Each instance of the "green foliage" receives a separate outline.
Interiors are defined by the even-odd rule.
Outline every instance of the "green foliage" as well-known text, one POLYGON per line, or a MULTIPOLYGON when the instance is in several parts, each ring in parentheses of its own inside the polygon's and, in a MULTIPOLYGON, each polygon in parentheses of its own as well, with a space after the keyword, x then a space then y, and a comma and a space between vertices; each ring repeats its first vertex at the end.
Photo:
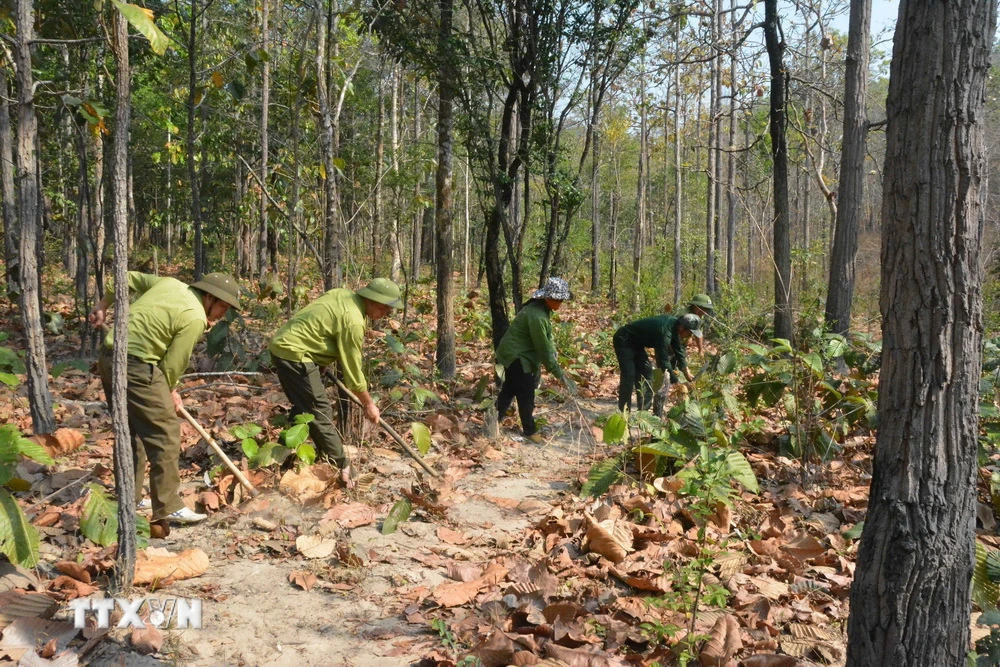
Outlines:
POLYGON ((4 554, 10 562, 25 567, 33 567, 39 562, 39 536, 37 531, 30 523, 14 497, 5 488, 0 488, 0 553, 4 554))
POLYGON ((404 497, 393 505, 383 523, 381 531, 383 535, 387 535, 396 531, 398 524, 406 521, 410 516, 412 509, 411 501, 404 497))
POLYGON ((54 363, 51 369, 50 373, 53 378, 57 378, 68 369, 71 368, 85 373, 89 371, 90 367, 89 363, 85 360, 81 359, 74 359, 69 361, 54 363))
POLYGON ((22 374, 26 372, 23 361, 19 355, 13 350, 7 347, 0 346, 0 382, 12 389, 16 388, 20 382, 16 374, 22 374))
MULTIPOLYGON (((118 503, 111 499, 100 484, 92 483, 88 485, 89 493, 84 505, 80 520, 80 529, 84 536, 99 546, 108 546, 118 541, 118 503)), ((141 515, 136 515, 137 543, 140 548, 144 548, 148 543, 150 532, 149 520, 141 515)))
POLYGON ((305 465, 315 464, 316 454, 315 447, 306 441, 309 435, 308 424, 314 420, 314 415, 303 413, 295 416, 294 423, 279 434, 278 441, 267 440, 262 427, 252 423, 236 426, 231 431, 234 436, 240 439, 240 446, 251 467, 260 468, 283 463, 293 454, 299 462, 305 465))
POLYGON ((170 40, 155 24, 153 11, 133 4, 121 2, 120 0, 111 0, 130 24, 149 40, 152 50, 159 55, 163 55, 170 44, 170 40))
POLYGON ((414 443, 421 455, 425 455, 429 452, 432 445, 432 440, 430 431, 424 424, 414 421, 411 425, 411 433, 414 443))
POLYGON ((583 485, 579 494, 583 497, 595 497, 603 494, 623 476, 624 456, 606 459, 594 465, 589 472, 587 481, 583 485))

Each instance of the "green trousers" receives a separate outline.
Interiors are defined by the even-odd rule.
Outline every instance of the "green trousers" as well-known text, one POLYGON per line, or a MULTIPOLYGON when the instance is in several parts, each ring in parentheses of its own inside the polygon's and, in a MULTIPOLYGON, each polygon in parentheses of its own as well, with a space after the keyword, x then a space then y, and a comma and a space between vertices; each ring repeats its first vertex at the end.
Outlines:
MULTIPOLYGON (((161 519, 185 506, 178 494, 179 486, 180 424, 174 409, 171 394, 164 375, 157 366, 129 356, 127 363, 127 400, 128 418, 135 469, 135 498, 129 499, 119 498, 119 502, 138 503, 141 499, 147 461, 150 468, 150 485, 153 521, 161 519)), ((102 348, 97 362, 102 382, 110 406, 111 397, 112 359, 111 349, 102 348)))
POLYGON ((347 464, 340 435, 333 421, 332 408, 321 376, 320 367, 311 362, 298 362, 272 357, 276 372, 283 390, 292 404, 291 417, 304 413, 313 414, 314 418, 309 424, 309 431, 317 450, 317 455, 326 457, 342 470, 347 464))

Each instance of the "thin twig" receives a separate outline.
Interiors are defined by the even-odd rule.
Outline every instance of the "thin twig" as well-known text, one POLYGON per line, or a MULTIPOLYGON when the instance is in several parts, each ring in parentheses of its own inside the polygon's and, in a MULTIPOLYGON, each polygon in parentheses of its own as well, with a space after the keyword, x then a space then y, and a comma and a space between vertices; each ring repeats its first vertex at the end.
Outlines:
POLYGON ((193 391, 204 390, 216 387, 233 387, 252 390, 261 390, 265 388, 254 385, 226 382, 219 382, 217 383, 209 383, 181 389, 176 392, 179 394, 185 394, 193 391))
POLYGON ((92 470, 66 485, 44 497, 26 509, 25 512, 30 513, 36 510, 41 505, 45 503, 67 490, 93 477, 94 471, 92 470))
POLYGON ((264 375, 267 373, 261 372, 237 371, 220 371, 216 372, 202 372, 185 374, 180 377, 180 380, 191 378, 207 377, 211 377, 231 375, 256 376, 264 375))

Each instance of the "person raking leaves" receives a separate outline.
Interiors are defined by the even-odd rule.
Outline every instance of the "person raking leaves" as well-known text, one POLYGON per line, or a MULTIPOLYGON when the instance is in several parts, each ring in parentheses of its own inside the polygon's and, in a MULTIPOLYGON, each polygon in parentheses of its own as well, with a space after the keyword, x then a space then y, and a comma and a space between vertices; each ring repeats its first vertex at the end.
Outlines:
POLYGON ((342 481, 349 486, 353 486, 352 471, 345 455, 340 435, 333 420, 332 407, 321 376, 321 368, 335 362, 345 385, 361 402, 365 418, 378 425, 380 411, 368 391, 368 386, 362 367, 362 348, 367 320, 376 321, 387 316, 392 309, 401 307, 399 286, 387 278, 376 278, 357 292, 342 287, 330 290, 301 309, 276 332, 268 347, 282 388, 292 405, 291 417, 303 413, 313 414, 314 418, 308 425, 319 456, 327 458, 340 469, 342 481))
MULTIPOLYGON (((209 273, 190 286, 174 278, 128 272, 129 292, 138 295, 128 312, 127 396, 129 423, 135 466, 136 505, 140 508, 152 507, 152 520, 188 524, 200 522, 208 517, 186 507, 179 496, 180 414, 182 400, 176 388, 179 378, 187 368, 194 347, 207 328, 223 318, 230 307, 239 308, 239 284, 226 273, 209 273), (149 465, 150 503, 141 500, 147 460, 149 465)), ((111 397, 113 333, 108 333, 99 353, 98 367, 106 396, 111 397)), ((93 309, 89 319, 97 328, 104 325, 109 307, 114 306, 114 292, 109 290, 93 309)))
POLYGON ((496 361, 505 369, 499 395, 496 403, 498 419, 502 419, 512 403, 516 399, 524 436, 536 443, 542 443, 542 437, 537 431, 534 415, 535 390, 539 383, 542 366, 563 383, 571 395, 576 395, 576 384, 559 366, 553 341, 550 314, 560 308, 562 302, 572 297, 567 283, 563 278, 551 277, 542 288, 535 291, 528 302, 519 311, 501 340, 496 352, 496 361))
MULTIPOLYGON (((677 371, 681 372, 689 382, 694 379, 687 366, 685 344, 691 336, 702 338, 701 319, 695 314, 686 314, 681 316, 661 315, 644 318, 622 326, 614 333, 613 344, 620 369, 618 405, 619 410, 630 408, 633 390, 637 393, 638 410, 648 409, 652 399, 653 369, 645 348, 653 348, 657 367, 667 373, 671 384, 677 383, 677 371)), ((679 384, 679 392, 686 393, 687 387, 679 384)))

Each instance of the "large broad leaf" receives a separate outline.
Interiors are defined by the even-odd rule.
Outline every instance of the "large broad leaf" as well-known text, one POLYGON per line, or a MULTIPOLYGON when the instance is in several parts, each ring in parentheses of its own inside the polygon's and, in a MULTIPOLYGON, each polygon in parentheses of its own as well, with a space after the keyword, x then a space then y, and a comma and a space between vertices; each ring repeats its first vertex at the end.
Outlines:
POLYGON ((741 484, 744 488, 753 493, 759 493, 759 487, 757 479, 749 462, 741 452, 735 450, 731 450, 726 453, 726 463, 730 476, 741 484))
POLYGON ((678 420, 678 424, 689 433, 696 438, 705 438, 707 433, 705 424, 700 409, 696 403, 692 402, 687 402, 684 407, 684 411, 680 416, 678 420))
POLYGON ((290 449, 296 449, 305 441, 309 434, 308 428, 308 424, 297 424, 284 431, 284 445, 290 449))
POLYGON ((405 346, 394 336, 388 333, 384 338, 386 344, 395 354, 404 354, 406 350, 405 346))
POLYGON ((1000 587, 996 582, 991 580, 988 573, 987 565, 990 559, 991 549, 977 541, 975 545, 975 564, 972 579, 971 594, 973 602, 985 611, 997 608, 997 602, 1000 597, 1000 587))
POLYGON ((107 546, 117 541, 117 504, 108 497, 102 487, 95 482, 88 485, 90 492, 85 502, 80 521, 80 528, 85 537, 100 546, 107 546))
POLYGON ((0 372, 0 382, 12 389, 16 388, 19 384, 19 380, 17 376, 13 374, 4 372, 0 372))
POLYGON ((13 496, 4 489, 0 488, 0 553, 4 554, 10 562, 25 567, 34 567, 39 559, 39 537, 36 529, 31 525, 13 496))
POLYGON ((27 438, 22 437, 17 440, 18 451, 24 456, 44 465, 50 465, 54 464, 54 459, 42 445, 35 441, 27 438))
POLYGON ((805 365, 813 371, 813 373, 819 377, 823 377, 823 364, 821 356, 817 353, 811 352, 803 355, 801 358, 805 365))
POLYGON ((627 428, 627 422, 621 413, 614 413, 608 419, 603 430, 603 441, 608 444, 616 444, 621 442, 624 438, 627 428))
POLYGON ((121 2, 120 0, 111 0, 131 25, 148 39, 154 52, 159 55, 163 55, 170 43, 169 39, 155 24, 153 11, 133 4, 121 2))
POLYGON ((387 535, 396 531, 398 524, 407 520, 412 510, 412 505, 409 499, 403 498, 394 504, 383 523, 382 530, 382 535, 387 535))
POLYGON ((430 450, 432 443, 431 433, 426 425, 414 421, 411 425, 411 433, 414 443, 421 455, 426 455, 430 450))
POLYGON ((716 365, 717 373, 721 375, 727 375, 733 372, 737 366, 737 355, 731 351, 724 353, 720 356, 716 365))
POLYGON ((237 426, 231 429, 231 433, 237 438, 243 439, 252 438, 262 432, 262 427, 256 424, 250 423, 237 426))
POLYGON ((587 481, 583 485, 581 489, 581 497, 587 497, 591 496, 594 497, 604 494, 613 484, 619 480, 622 474, 621 467, 621 459, 618 457, 605 460, 594 465, 589 472, 587 481))

